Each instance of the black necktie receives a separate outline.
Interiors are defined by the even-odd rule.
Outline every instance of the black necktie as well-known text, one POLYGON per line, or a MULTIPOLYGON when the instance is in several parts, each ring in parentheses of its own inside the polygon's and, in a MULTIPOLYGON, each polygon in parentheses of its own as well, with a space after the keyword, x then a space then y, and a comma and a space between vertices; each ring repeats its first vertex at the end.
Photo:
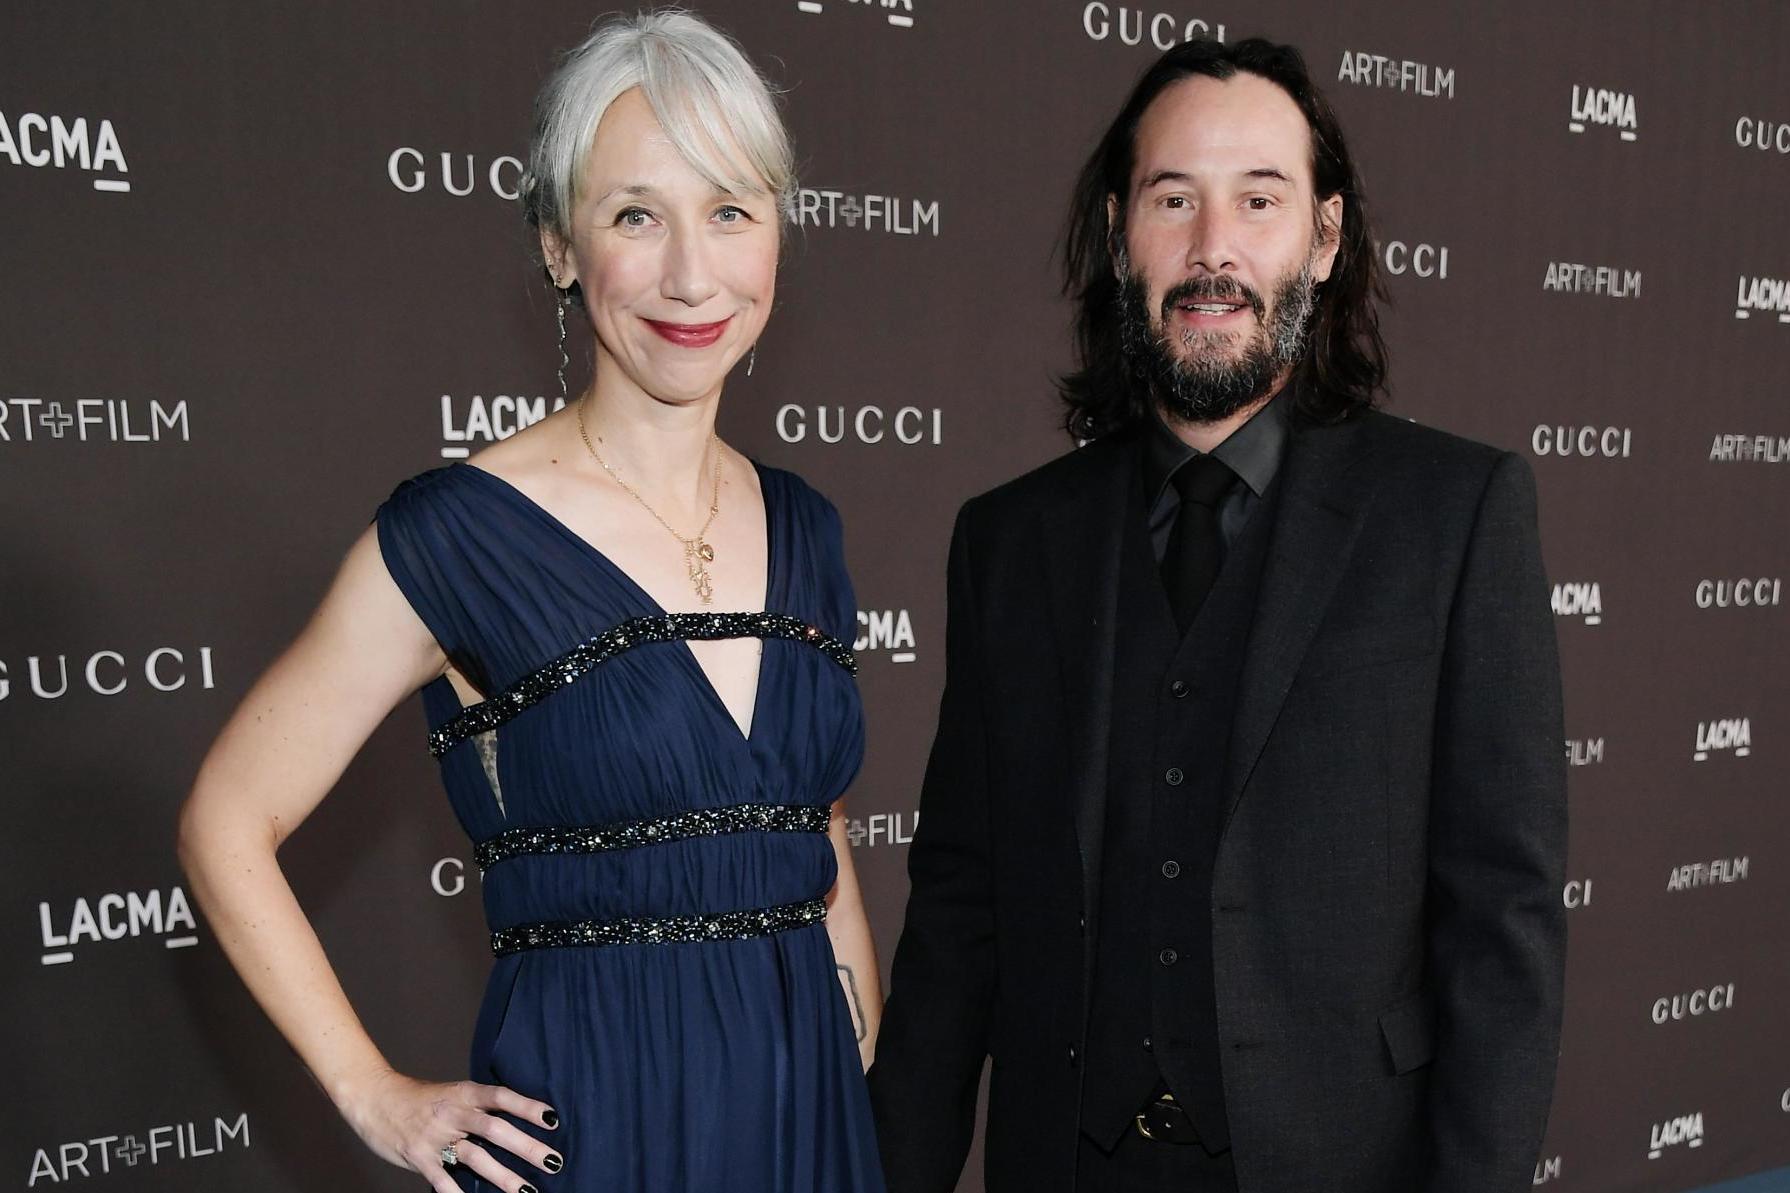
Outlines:
POLYGON ((1180 495, 1180 503, 1161 564, 1163 579, 1179 629, 1184 634, 1197 615, 1217 577, 1224 556, 1217 508, 1239 478, 1226 464, 1211 455, 1201 453, 1185 461, 1170 478, 1180 495))

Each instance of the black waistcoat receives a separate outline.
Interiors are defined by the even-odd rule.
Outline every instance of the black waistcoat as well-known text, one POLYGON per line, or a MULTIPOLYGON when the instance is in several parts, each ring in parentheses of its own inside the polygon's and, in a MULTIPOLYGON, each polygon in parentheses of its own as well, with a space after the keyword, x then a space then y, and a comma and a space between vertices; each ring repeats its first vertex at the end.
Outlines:
POLYGON ((1140 1111, 1165 1085, 1187 1109, 1203 1141, 1214 1151, 1230 1146, 1221 1079, 1212 964, 1212 876, 1222 817, 1223 781, 1235 699, 1279 487, 1272 484, 1227 554, 1217 581, 1186 636, 1179 635, 1150 545, 1141 479, 1126 513, 1119 579, 1107 804, 1081 1122, 1083 1130, 1104 1146, 1111 1147, 1140 1111))

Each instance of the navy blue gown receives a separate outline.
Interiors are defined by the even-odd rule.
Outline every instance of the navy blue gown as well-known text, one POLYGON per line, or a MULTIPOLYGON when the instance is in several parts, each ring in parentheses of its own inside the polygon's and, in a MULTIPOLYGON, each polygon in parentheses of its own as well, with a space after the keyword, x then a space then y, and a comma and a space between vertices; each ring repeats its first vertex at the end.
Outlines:
MULTIPOLYGON (((565 1169, 551 1176, 493 1149, 541 1193, 850 1193, 882 1189, 866 1087, 823 916, 837 866, 826 831, 828 810, 861 766, 864 728, 850 650, 856 620, 836 510, 792 473, 759 467, 769 535, 766 613, 669 614, 606 557, 505 480, 467 463, 429 471, 400 485, 376 515, 379 546, 391 575, 452 662, 487 699, 465 709, 445 678, 422 689, 430 736, 453 810, 473 843, 496 958, 472 1040, 470 1076, 548 1102, 561 1116, 556 1131, 516 1124, 563 1153, 565 1169), (685 641, 748 636, 764 639, 753 724, 743 735, 685 641)), ((492 1188, 459 1167, 463 1188, 492 1188)))

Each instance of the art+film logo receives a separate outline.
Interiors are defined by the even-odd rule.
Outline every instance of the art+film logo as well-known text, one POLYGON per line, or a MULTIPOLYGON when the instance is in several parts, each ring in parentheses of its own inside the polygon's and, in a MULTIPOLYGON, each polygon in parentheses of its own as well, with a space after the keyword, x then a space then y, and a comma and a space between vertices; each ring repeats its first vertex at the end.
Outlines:
POLYGON ((1790 436, 1772 435, 1740 435, 1719 433, 1713 436, 1708 458, 1710 462, 1725 463, 1782 463, 1790 459, 1790 436))
POLYGON ((1098 0, 1090 0, 1081 10, 1081 28, 1090 40, 1101 42, 1111 41, 1128 46, 1143 46, 1166 52, 1178 44, 1199 40, 1226 41, 1226 25, 1203 17, 1187 17, 1164 11, 1156 11, 1098 0))
POLYGON ((886 845, 905 845, 910 843, 919 821, 919 810, 910 812, 874 813, 866 817, 847 817, 846 837, 854 848, 871 848, 886 845))
POLYGON ((543 420, 551 412, 565 408, 565 400, 556 396, 550 403, 546 397, 500 394, 488 396, 474 393, 463 400, 442 393, 439 404, 442 438, 440 454, 443 459, 466 459, 475 446, 484 446, 509 437, 526 427, 543 420))
POLYGON ((1605 760, 1606 752, 1606 742, 1603 737, 1596 738, 1567 739, 1565 746, 1567 760, 1570 767, 1579 767, 1602 764, 1605 760))
POLYGON ((797 193, 795 221, 799 227, 840 228, 905 236, 929 235, 936 238, 942 232, 939 200, 904 199, 894 196, 870 193, 858 195, 835 189, 803 187, 797 193))
POLYGON ((72 662, 67 654, 27 656, 18 674, 5 659, 0 659, 0 703, 17 694, 52 701, 82 690, 103 697, 115 697, 128 691, 148 689, 163 695, 189 689, 211 689, 216 687, 211 646, 194 649, 162 645, 140 656, 128 656, 123 652, 104 648, 72 662), (15 689, 15 682, 22 682, 24 687, 15 689))
POLYGON ((42 947, 41 964, 47 966, 66 964, 76 960, 75 948, 84 944, 100 944, 144 937, 160 938, 165 949, 190 948, 198 943, 196 920, 184 890, 177 885, 165 891, 158 889, 103 894, 95 898, 76 897, 71 904, 57 905, 42 900, 37 905, 42 947))
POLYGON ((1453 67, 1439 66, 1362 51, 1343 49, 1336 77, 1337 82, 1359 86, 1396 91, 1418 97, 1452 100, 1455 96, 1456 72, 1453 67))
POLYGON ((80 399, 67 402, 24 396, 0 398, 0 443, 29 443, 64 440, 82 443, 138 443, 191 442, 188 403, 184 399, 166 407, 157 399, 80 399))
POLYGON ((823 15, 830 11, 836 12, 879 13, 884 16, 888 26, 905 29, 915 27, 915 0, 796 0, 796 11, 808 15, 823 15))
POLYGON ((230 1119, 220 1116, 133 1130, 125 1134, 110 1134, 52 1144, 36 1148, 25 1188, 65 1184, 77 1178, 96 1178, 133 1172, 140 1164, 149 1167, 199 1159, 251 1146, 248 1113, 243 1112, 230 1119))
POLYGON ((1605 129, 1614 131, 1622 142, 1635 142, 1638 137, 1638 123, 1635 97, 1630 93, 1578 84, 1572 84, 1568 128, 1573 134, 1583 134, 1592 129, 1605 129))
POLYGON ((1666 887, 1669 894, 1716 885, 1726 885, 1746 880, 1750 870, 1750 857, 1744 856, 1717 859, 1709 862, 1694 862, 1674 867, 1670 870, 1666 887))
POLYGON ((128 193, 132 186, 117 130, 110 118, 90 122, 86 116, 45 115, 34 112, 9 114, 0 110, 0 160, 20 168, 75 169, 92 174, 92 189, 105 193, 128 193))
POLYGON ((1545 292, 1592 295, 1616 299, 1630 299, 1640 297, 1643 272, 1616 266, 1595 265, 1565 261, 1549 261, 1545 267, 1542 288, 1545 292))

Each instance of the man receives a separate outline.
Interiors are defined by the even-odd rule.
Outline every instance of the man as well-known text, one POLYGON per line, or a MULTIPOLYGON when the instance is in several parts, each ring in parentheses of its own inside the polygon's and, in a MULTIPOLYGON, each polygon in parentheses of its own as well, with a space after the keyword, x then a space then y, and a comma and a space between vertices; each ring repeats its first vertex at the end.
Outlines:
POLYGON ((1372 411, 1384 375, 1374 251, 1345 138, 1294 49, 1256 40, 1179 46, 1147 72, 1080 177, 1067 254, 1083 369, 1065 381, 1069 431, 1088 445, 964 506, 950 553, 946 688, 910 860, 912 891, 871 1080, 891 1193, 949 1193, 968 1152, 982 1061, 992 1057, 985 1164, 990 1193, 1240 1190, 1244 1193, 1513 1193, 1528 1186, 1551 1098, 1561 1008, 1565 781, 1558 669, 1528 470, 1520 458, 1372 411))

